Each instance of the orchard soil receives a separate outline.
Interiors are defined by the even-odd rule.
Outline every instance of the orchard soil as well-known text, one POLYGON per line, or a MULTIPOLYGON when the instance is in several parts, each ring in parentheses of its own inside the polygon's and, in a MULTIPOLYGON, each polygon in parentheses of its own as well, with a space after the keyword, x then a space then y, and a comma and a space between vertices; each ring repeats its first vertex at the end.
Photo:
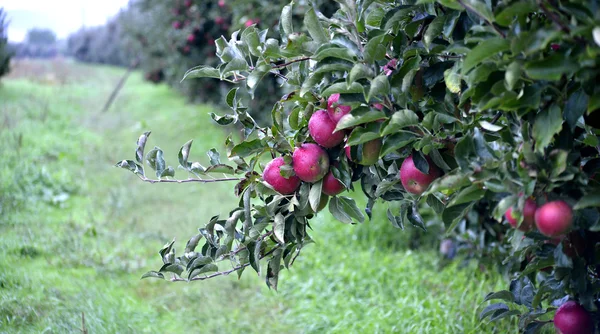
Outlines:
MULTIPOLYGON (((132 75, 108 112, 100 110, 125 69, 78 64, 66 59, 50 61, 15 61, 12 74, 0 82, 0 277, 0 333, 75 333, 85 328, 90 333, 395 333, 517 333, 515 322, 480 323, 478 317, 485 292, 502 289, 507 283, 492 271, 456 260, 445 264, 431 247, 414 251, 408 247, 416 232, 410 227, 405 231, 394 229, 376 205, 373 219, 357 227, 336 222, 325 209, 312 224, 314 244, 304 249, 291 271, 281 273, 278 292, 268 290, 262 277, 248 273, 240 280, 234 275, 191 284, 139 279, 142 274, 159 266, 158 249, 175 236, 178 247, 212 215, 225 213, 238 202, 233 193, 233 184, 148 184, 112 166, 117 159, 132 156, 136 138, 144 130, 152 130, 148 146, 157 145, 164 149, 168 164, 176 166, 178 148, 189 139, 194 139, 192 157, 205 162, 205 152, 214 146, 224 152, 222 145, 227 131, 212 125, 207 114, 214 109, 206 105, 190 105, 167 86, 144 82, 140 73, 132 75)), ((435 242, 444 236, 432 235, 435 242)))

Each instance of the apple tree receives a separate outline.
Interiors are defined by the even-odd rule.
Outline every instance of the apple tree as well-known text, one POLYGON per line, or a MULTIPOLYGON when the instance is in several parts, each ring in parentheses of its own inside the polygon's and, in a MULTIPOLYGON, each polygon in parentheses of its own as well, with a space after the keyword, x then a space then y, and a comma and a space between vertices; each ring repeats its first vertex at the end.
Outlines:
POLYGON ((149 131, 139 137, 134 159, 116 163, 147 182, 231 182, 239 203, 226 217, 215 216, 176 254, 173 241, 160 250, 163 266, 143 276, 193 282, 235 272, 239 275, 249 267, 265 276, 267 286, 277 289, 279 271, 292 265, 302 248, 310 243, 310 220, 325 207, 340 223, 362 223, 376 210, 385 210, 392 226, 426 229, 426 219, 437 222, 463 255, 500 269, 512 277, 508 289, 491 293, 482 301, 494 301, 483 309, 481 318, 495 320, 518 315, 520 329, 531 334, 550 323, 564 333, 588 333, 597 328, 600 284, 600 190, 599 177, 600 75, 600 10, 596 1, 512 0, 430 0, 408 1, 338 0, 339 9, 329 17, 309 5, 300 24, 291 19, 296 3, 289 3, 280 10, 278 38, 252 24, 215 41, 218 66, 199 65, 189 70, 183 79, 214 78, 233 85, 226 98, 230 113, 209 115, 219 125, 235 124, 243 128, 243 136, 226 138, 226 152, 208 151, 208 164, 194 160, 191 141, 183 145, 178 154, 179 168, 184 170, 185 178, 175 178, 175 168, 167 164, 163 151, 157 146, 145 153, 149 131), (273 124, 263 127, 251 115, 241 95, 252 94, 264 79, 276 79, 284 92, 272 108, 252 112, 269 115, 273 124), (366 208, 359 208, 346 191, 355 191, 367 198, 366 208))
POLYGON ((6 15, 3 9, 0 6, 0 77, 8 73, 10 64, 10 60, 12 52, 8 49, 8 41, 7 32, 8 24, 6 20, 6 15))

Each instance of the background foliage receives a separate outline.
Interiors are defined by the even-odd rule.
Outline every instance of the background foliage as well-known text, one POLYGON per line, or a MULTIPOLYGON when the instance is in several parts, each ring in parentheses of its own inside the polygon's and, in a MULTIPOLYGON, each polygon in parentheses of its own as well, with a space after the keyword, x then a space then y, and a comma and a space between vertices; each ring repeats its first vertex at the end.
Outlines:
POLYGON ((0 77, 8 73, 10 65, 10 58, 12 53, 8 47, 7 30, 8 26, 8 22, 6 22, 6 15, 2 7, 0 7, 0 77))
MULTIPOLYGON (((508 290, 489 295, 485 300, 502 299, 513 306, 496 302, 480 313, 495 320, 519 314, 521 328, 532 332, 544 326, 561 299, 574 298, 589 311, 597 311, 598 290, 597 268, 600 263, 595 246, 600 217, 596 172, 599 167, 597 126, 600 90, 595 83, 599 78, 598 7, 597 1, 430 1, 408 2, 339 0, 340 10, 329 18, 308 7, 301 27, 293 22, 294 3, 284 6, 279 21, 281 39, 270 38, 260 27, 251 26, 215 41, 220 65, 194 67, 185 77, 209 77, 240 84, 252 94, 263 78, 277 77, 286 81, 288 90, 272 109, 272 127, 263 127, 250 116, 237 88, 230 91, 226 98, 231 114, 211 116, 218 124, 238 123, 246 128, 242 142, 230 136, 225 143, 230 164, 223 163, 217 151, 209 151, 210 166, 190 161, 191 141, 181 147, 178 164, 197 182, 207 182, 206 175, 216 172, 236 175, 239 206, 222 219, 215 215, 188 243, 178 257, 171 242, 160 251, 164 266, 145 277, 164 277, 165 273, 174 274, 173 280, 200 280, 250 267, 265 275, 267 285, 276 289, 280 269, 293 263, 303 246, 312 242, 309 225, 320 203, 322 182, 303 183, 298 192, 286 197, 265 186, 259 174, 265 156, 291 156, 295 146, 311 141, 306 124, 315 110, 326 107, 325 100, 334 93, 341 93, 341 102, 351 106, 352 112, 337 123, 337 130, 346 132, 348 145, 359 147, 356 153, 360 159, 363 144, 379 138, 383 143, 377 164, 361 167, 343 155, 343 144, 326 150, 330 160, 338 162, 331 171, 348 188, 360 188, 368 200, 364 214, 350 197, 338 196, 329 199, 329 212, 343 223, 361 223, 376 210, 387 210, 390 223, 401 228, 408 224, 426 230, 426 221, 438 225, 457 242, 461 251, 486 263, 494 264, 514 278, 508 290), (539 206, 559 198, 575 209, 573 230, 556 242, 535 230, 526 233, 499 223, 508 207, 519 213, 530 195, 539 206), (421 195, 408 194, 399 182, 399 165, 411 154, 418 169, 425 173, 431 168, 439 168, 444 174, 421 195), (221 269, 224 262, 233 263, 233 269, 221 269)), ((117 164, 150 182, 142 166, 145 160, 162 183, 174 176, 174 169, 166 163, 158 146, 143 155, 149 132, 139 137, 135 160, 125 160, 117 164)), ((281 172, 287 176, 294 175, 292 167, 281 172)))

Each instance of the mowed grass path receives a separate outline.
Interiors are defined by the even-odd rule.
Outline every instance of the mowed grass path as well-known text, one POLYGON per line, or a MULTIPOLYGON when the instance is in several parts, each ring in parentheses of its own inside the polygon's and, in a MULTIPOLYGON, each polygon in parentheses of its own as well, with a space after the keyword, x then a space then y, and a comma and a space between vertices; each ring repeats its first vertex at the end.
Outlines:
POLYGON ((207 162, 205 152, 212 147, 221 149, 227 130, 213 126, 209 120, 210 107, 186 104, 185 100, 167 86, 144 83, 139 72, 132 75, 111 109, 106 114, 99 111, 124 70, 109 67, 80 65, 66 61, 30 62, 18 63, 12 75, 2 81, 0 88, 0 276, 0 332, 40 332, 55 333, 80 332, 83 312, 89 333, 448 333, 499 333, 516 332, 514 323, 482 325, 477 318, 485 292, 501 289, 505 284, 498 276, 479 271, 475 266, 459 269, 455 264, 442 269, 435 253, 407 252, 408 232, 392 229, 382 213, 360 226, 348 226, 335 221, 328 213, 321 214, 312 224, 316 244, 305 248, 292 269, 281 274, 279 292, 267 290, 262 277, 247 269, 240 281, 235 275, 190 284, 138 279, 144 272, 161 267, 157 250, 174 237, 178 240, 177 248, 182 250, 186 240, 214 214, 224 215, 237 204, 230 184, 149 184, 141 182, 131 173, 112 167, 117 160, 132 159, 137 137, 143 131, 152 130, 148 147, 159 146, 165 151, 167 162, 176 167, 178 147, 193 138, 192 159, 207 162))

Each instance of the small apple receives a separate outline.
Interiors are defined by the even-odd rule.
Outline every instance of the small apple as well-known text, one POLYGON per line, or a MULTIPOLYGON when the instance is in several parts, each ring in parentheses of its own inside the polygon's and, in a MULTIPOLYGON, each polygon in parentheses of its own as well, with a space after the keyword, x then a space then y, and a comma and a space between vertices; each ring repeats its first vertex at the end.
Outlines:
POLYGON ((585 308, 574 301, 568 301, 559 307, 554 316, 554 325, 558 332, 564 334, 590 334, 594 333, 593 322, 592 318, 585 308))
POLYGON ((172 25, 174 29, 179 30, 183 27, 183 25, 181 21, 174 21, 172 25))
POLYGON ((254 24, 255 24, 254 20, 250 19, 248 19, 244 24, 245 27, 249 27, 253 25, 254 24))
MULTIPOLYGON (((523 218, 523 222, 521 224, 518 229, 525 232, 530 231, 533 227, 535 223, 535 213, 537 209, 537 204, 533 199, 529 198, 525 201, 522 214, 523 218)), ((512 207, 505 212, 505 217, 509 223, 513 228, 517 228, 517 220, 512 216, 513 211, 512 207)))
POLYGON ((214 21, 217 25, 221 25, 225 23, 225 19, 223 17, 219 16, 217 16, 214 21))
POLYGON ((186 39, 189 44, 190 42, 190 44, 195 42, 196 38, 194 34, 190 34, 186 37, 188 38, 186 39))
POLYGON ((343 142, 345 135, 344 131, 338 131, 334 133, 337 124, 330 118, 325 110, 316 110, 310 118, 308 125, 309 132, 312 138, 320 145, 326 148, 331 148, 336 146, 343 142))
POLYGON ((374 165, 379 160, 379 156, 382 144, 381 139, 375 139, 362 144, 362 154, 359 160, 352 159, 351 149, 352 150, 351 146, 346 145, 344 149, 348 160, 353 161, 361 165, 366 166, 374 165))
POLYGON ((283 157, 277 157, 268 163, 265 168, 263 172, 263 179, 277 191, 282 194, 286 195, 294 193, 300 185, 301 181, 297 176, 293 176, 286 178, 280 174, 280 166, 286 165, 283 157))
POLYGON ((193 1, 191 0, 185 0, 184 2, 184 6, 187 8, 189 8, 193 5, 193 1))
POLYGON ((535 222, 538 229, 543 235, 550 237, 556 237, 564 234, 571 228, 573 221, 573 213, 571 207, 564 201, 559 200, 555 201, 549 202, 538 208, 535 214, 535 222))
POLYGON ((429 186, 432 182, 440 176, 440 171, 432 162, 428 157, 426 158, 429 164, 429 173, 425 174, 418 170, 414 163, 412 155, 403 160, 400 170, 400 175, 401 183, 408 192, 419 195, 423 193, 429 186))
POLYGON ((293 168, 297 176, 303 181, 313 183, 322 179, 329 170, 329 157, 324 149, 317 144, 309 143, 305 143, 296 148, 293 153, 293 168))
POLYGON ((226 3, 225 0, 219 0, 218 2, 218 6, 221 8, 225 7, 226 3))
POLYGON ((331 119, 333 121, 337 124, 341 118, 345 115, 350 113, 351 107, 347 105, 338 104, 340 97, 340 93, 336 93, 331 95, 328 99, 327 104, 327 113, 331 119))
POLYGON ((386 76, 390 76, 393 72, 394 71, 397 65, 397 59, 392 59, 383 67, 383 71, 386 76))
POLYGON ((330 171, 324 176, 323 181, 322 192, 327 195, 331 196, 335 196, 341 193, 346 190, 346 189, 342 182, 341 182, 337 179, 335 177, 331 171, 330 171))
POLYGON ((550 46, 553 51, 557 51, 560 50, 560 45, 556 43, 552 43, 550 46))

